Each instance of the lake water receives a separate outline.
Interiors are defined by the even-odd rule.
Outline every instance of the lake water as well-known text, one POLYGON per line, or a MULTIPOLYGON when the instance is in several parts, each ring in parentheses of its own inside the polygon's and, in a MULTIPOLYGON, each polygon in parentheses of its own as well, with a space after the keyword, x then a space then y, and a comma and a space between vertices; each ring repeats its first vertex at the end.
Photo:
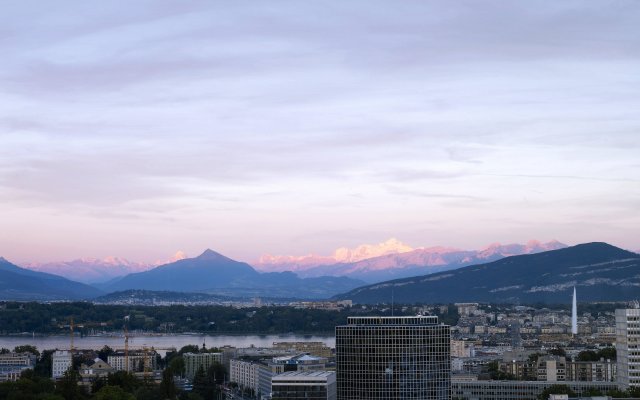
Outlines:
MULTIPOLYGON (((290 341, 323 342, 331 348, 335 347, 335 336, 303 335, 224 335, 214 336, 193 334, 195 335, 142 336, 129 336, 129 346, 133 348, 145 346, 149 347, 162 348, 174 347, 179 350, 183 346, 192 344, 202 346, 203 342, 209 347, 219 347, 228 345, 240 348, 253 346, 260 347, 270 347, 273 342, 284 341, 290 341)), ((26 344, 35 346, 41 351, 47 349, 68 349, 70 344, 70 336, 6 336, 0 338, 0 347, 12 349, 17 346, 26 344)), ((115 348, 124 348, 124 336, 87 336, 87 337, 74 337, 74 347, 78 349, 100 349, 105 345, 115 348)))

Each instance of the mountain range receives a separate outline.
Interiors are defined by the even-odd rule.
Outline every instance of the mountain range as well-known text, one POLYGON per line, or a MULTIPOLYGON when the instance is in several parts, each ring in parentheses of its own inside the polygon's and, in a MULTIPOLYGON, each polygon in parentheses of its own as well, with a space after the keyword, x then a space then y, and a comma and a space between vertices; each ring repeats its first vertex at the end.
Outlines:
POLYGON ((72 281, 56 275, 34 271, 18 267, 0 256, 0 299, 5 300, 73 300, 90 298, 98 296, 103 294, 103 292, 93 287, 80 283, 72 281))
POLYGON ((640 255, 603 243, 595 242, 535 254, 512 256, 496 261, 460 268, 455 270, 368 285, 337 296, 336 299, 350 299, 358 303, 381 303, 393 301, 404 303, 490 302, 519 303, 550 302, 569 303, 573 287, 577 288, 579 301, 626 301, 640 297, 640 255))
POLYGON ((159 291, 214 293, 218 295, 246 297, 325 298, 361 286, 364 282, 346 277, 329 277, 301 278, 291 272, 260 273, 248 264, 231 259, 209 249, 197 257, 184 259, 157 267, 151 270, 132 274, 98 286, 107 292, 122 291, 132 289, 159 291))
POLYGON ((160 265, 186 258, 186 254, 181 251, 177 251, 169 260, 150 263, 135 262, 122 258, 111 256, 102 259, 92 258, 84 258, 68 261, 37 263, 28 263, 23 265, 23 267, 31 270, 63 276, 69 279, 80 282, 90 284, 107 282, 115 278, 127 275, 131 273, 143 272, 154 268, 160 265))
POLYGON ((353 249, 342 248, 335 251, 332 256, 324 256, 310 255, 298 257, 290 256, 275 256, 267 255, 260 258, 254 265, 259 271, 293 271, 302 277, 331 276, 345 276, 371 283, 455 269, 464 266, 497 260, 511 255, 530 254, 568 247, 555 240, 545 243, 533 240, 523 244, 504 244, 494 243, 481 250, 463 250, 444 247, 412 248, 393 238, 377 245, 363 245, 353 249))
MULTIPOLYGON (((532 240, 524 244, 511 244, 503 245, 495 243, 481 250, 463 250, 446 247, 424 247, 414 248, 393 238, 381 243, 360 245, 354 248, 340 247, 329 256, 312 255, 300 256, 280 256, 264 255, 251 264, 256 270, 263 273, 292 271, 301 278, 314 278, 326 276, 347 277, 370 283, 443 271, 478 263, 493 261, 510 255, 529 254, 566 247, 567 246, 555 240, 547 243, 532 240)), ((116 280, 129 274, 147 271, 163 265, 187 258, 180 250, 170 260, 151 263, 134 262, 120 257, 108 257, 103 259, 85 258, 62 262, 28 263, 21 266, 32 270, 59 275, 75 281, 105 287, 105 283, 116 280)))

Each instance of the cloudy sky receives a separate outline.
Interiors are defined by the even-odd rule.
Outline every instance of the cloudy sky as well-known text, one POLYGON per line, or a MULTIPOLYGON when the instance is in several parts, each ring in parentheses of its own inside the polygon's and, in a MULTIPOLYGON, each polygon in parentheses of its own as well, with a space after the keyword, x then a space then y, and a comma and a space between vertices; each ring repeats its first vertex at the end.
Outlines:
POLYGON ((194 255, 208 247, 247 262, 266 252, 274 254, 330 253, 335 247, 374 243, 394 236, 413 246, 443 245, 473 249, 495 242, 557 239, 569 244, 598 240, 635 250, 640 249, 640 7, 639 1, 311 1, 152 1, 4 1, 0 21, 0 255, 17 262, 114 255, 149 262, 182 250, 194 255))

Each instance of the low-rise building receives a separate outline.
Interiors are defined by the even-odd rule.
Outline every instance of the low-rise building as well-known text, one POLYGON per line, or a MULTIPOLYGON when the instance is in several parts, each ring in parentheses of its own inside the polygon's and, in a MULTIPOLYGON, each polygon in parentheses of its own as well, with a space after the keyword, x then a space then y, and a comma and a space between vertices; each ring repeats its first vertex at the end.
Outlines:
POLYGON ((303 399, 314 400, 337 400, 336 373, 332 371, 298 371, 296 372, 288 372, 272 377, 272 384, 271 395, 273 400, 303 399))
POLYGON ((18 380, 23 371, 34 368, 37 357, 33 354, 28 352, 18 353, 12 352, 10 353, 0 354, 0 382, 13 381, 18 380))
POLYGON ((96 358, 93 362, 82 363, 79 369, 80 380, 79 384, 87 388, 87 391, 90 391, 92 383, 99 379, 106 379, 110 373, 114 372, 114 369, 107 363, 100 358, 96 358))
POLYGON ((291 350, 300 353, 307 353, 311 355, 323 357, 328 358, 332 358, 332 352, 331 348, 327 346, 324 342, 273 342, 273 348, 277 350, 291 350))
MULTIPOLYGON (((480 400, 527 400, 536 399, 546 389, 558 383, 556 382, 522 381, 480 381, 456 380, 455 375, 452 375, 452 398, 480 400)), ((566 381, 561 384, 567 385, 571 390, 579 395, 591 389, 595 389, 604 392, 618 388, 615 383, 607 382, 578 382, 566 381)))

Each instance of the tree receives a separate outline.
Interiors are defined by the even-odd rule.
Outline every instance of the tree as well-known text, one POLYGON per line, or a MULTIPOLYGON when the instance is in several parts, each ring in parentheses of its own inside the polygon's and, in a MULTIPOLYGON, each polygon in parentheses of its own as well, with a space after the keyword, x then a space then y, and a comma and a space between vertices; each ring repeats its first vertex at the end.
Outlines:
POLYGON ((55 350, 44 350, 37 361, 34 367, 34 371, 38 376, 50 378, 51 377, 52 371, 52 356, 55 350))
POLYGON ((160 384, 160 392, 164 399, 175 399, 177 394, 177 390, 174 382, 173 373, 171 369, 165 369, 162 376, 162 380, 160 384))
POLYGON ((95 400, 136 400, 132 394, 127 392, 118 386, 113 386, 107 385, 100 389, 94 396, 95 400))
POLYGON ((596 352, 592 350, 584 350, 586 351, 581 351, 577 356, 576 360, 579 361, 596 361, 600 360, 596 352))
POLYGON ((102 349, 98 351, 98 357, 105 362, 109 361, 108 360, 108 356, 113 355, 115 352, 112 348, 107 345, 104 345, 102 349))
POLYGON ((183 346, 179 351, 179 355, 183 355, 185 353, 198 353, 200 352, 200 348, 196 345, 185 345, 187 346, 183 346))
POLYGON ((107 385, 112 386, 118 386, 127 392, 132 393, 139 387, 141 386, 140 380, 135 377, 132 373, 125 371, 118 371, 108 375, 107 380, 107 385))
POLYGON ((616 348, 614 347, 607 347, 598 351, 597 356, 598 354, 598 359, 602 358, 606 360, 607 359, 612 360, 612 361, 617 359, 617 355, 616 348))
POLYGON ((566 357, 566 351, 561 347, 557 347, 548 351, 549 354, 557 356, 566 357))
POLYGON ((78 385, 79 375, 75 370, 69 369, 57 383, 56 386, 56 394, 61 395, 66 400, 76 400, 83 399, 84 396, 78 385))
POLYGON ((180 376, 184 376, 185 370, 185 365, 184 358, 181 356, 177 356, 173 358, 172 358, 169 364, 168 368, 171 370, 174 375, 180 376))
POLYGON ((547 400, 551 394, 568 394, 570 398, 577 395, 573 392, 567 385, 557 384, 551 386, 544 390, 542 392, 538 397, 538 399, 543 400, 547 400))
POLYGON ((214 399, 216 390, 214 381, 204 369, 201 366, 196 373, 193 379, 193 393, 200 395, 203 399, 208 400, 214 399))
POLYGON ((36 346, 30 345, 20 345, 22 346, 17 346, 14 348, 14 352, 19 353, 28 352, 33 354, 39 357, 40 356, 40 352, 38 351, 36 346))

